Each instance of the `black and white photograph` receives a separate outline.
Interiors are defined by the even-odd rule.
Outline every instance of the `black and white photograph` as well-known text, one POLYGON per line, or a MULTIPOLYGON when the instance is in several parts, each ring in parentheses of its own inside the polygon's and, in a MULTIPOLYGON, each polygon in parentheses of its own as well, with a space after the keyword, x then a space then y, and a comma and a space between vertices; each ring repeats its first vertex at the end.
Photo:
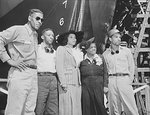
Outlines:
POLYGON ((150 0, 0 0, 0 115, 150 115, 150 0))

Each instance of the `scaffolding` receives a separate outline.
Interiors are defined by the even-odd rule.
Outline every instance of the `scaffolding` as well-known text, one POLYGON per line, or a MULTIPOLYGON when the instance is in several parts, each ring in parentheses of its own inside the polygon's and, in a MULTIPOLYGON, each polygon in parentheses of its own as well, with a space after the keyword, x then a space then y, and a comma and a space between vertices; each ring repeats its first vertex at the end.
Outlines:
POLYGON ((139 19, 140 23, 140 25, 138 29, 139 33, 136 45, 134 46, 136 47, 131 49, 133 53, 135 62, 136 69, 135 70, 135 79, 133 85, 133 86, 136 91, 136 87, 138 90, 135 94, 135 98, 136 98, 137 105, 139 112, 140 115, 150 115, 150 58, 149 56, 150 52, 150 48, 148 44, 150 44, 147 42, 150 42, 150 22, 150 0, 138 0, 139 6, 140 4, 140 9, 141 9, 139 13, 137 14, 132 14, 132 17, 135 18, 139 19))

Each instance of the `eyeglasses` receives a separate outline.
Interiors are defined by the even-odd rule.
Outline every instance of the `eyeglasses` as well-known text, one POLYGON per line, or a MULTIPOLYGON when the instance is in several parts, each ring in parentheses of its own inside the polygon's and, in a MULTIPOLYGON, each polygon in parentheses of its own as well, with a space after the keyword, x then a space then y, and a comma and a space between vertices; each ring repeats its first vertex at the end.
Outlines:
POLYGON ((38 21, 41 20, 42 23, 44 20, 43 18, 38 17, 34 18, 38 21))

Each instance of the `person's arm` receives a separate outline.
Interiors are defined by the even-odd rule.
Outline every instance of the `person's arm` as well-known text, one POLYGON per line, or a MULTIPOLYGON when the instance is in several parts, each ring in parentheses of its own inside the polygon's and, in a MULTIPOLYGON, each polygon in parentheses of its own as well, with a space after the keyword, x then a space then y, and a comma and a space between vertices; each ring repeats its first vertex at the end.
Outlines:
POLYGON ((132 82, 133 82, 134 78, 135 67, 133 55, 130 50, 129 48, 128 51, 128 56, 127 54, 128 58, 128 65, 130 66, 128 66, 130 74, 130 76, 129 76, 132 82))
POLYGON ((103 62, 104 74, 103 79, 104 77, 104 93, 107 93, 108 91, 108 75, 106 63, 102 54, 101 57, 103 62))
POLYGON ((10 61, 10 57, 7 52, 5 46, 13 41, 16 37, 18 33, 17 30, 16 26, 13 26, 1 32, 0 33, 0 59, 4 62, 8 61, 9 59, 10 61))
POLYGON ((67 86, 65 78, 64 69, 65 65, 64 67, 65 62, 63 61, 65 61, 64 57, 65 55, 64 54, 65 50, 64 47, 61 46, 57 48, 56 53, 56 69, 57 73, 61 88, 65 91, 67 91, 68 86, 67 86))
POLYGON ((13 26, 1 32, 0 33, 0 60, 1 58, 2 62, 6 62, 11 66, 17 67, 19 70, 25 69, 26 67, 23 61, 15 60, 17 61, 12 60, 10 56, 9 56, 7 51, 5 47, 7 44, 12 43, 15 38, 16 40, 17 35, 18 37, 18 32, 20 31, 17 31, 21 29, 17 29, 17 26, 13 26))
POLYGON ((63 78, 64 78, 64 48, 61 46, 59 46, 56 51, 56 69, 60 83, 61 84, 65 84, 65 82, 63 78))
POLYGON ((11 59, 10 58, 10 57, 7 52, 5 47, 6 43, 6 41, 1 35, 2 33, 0 31, 0 60, 1 58, 2 62, 5 62, 11 59))
POLYGON ((11 59, 10 58, 10 57, 7 52, 5 46, 5 44, 2 38, 0 36, 0 59, 3 61, 1 62, 5 62, 11 59))

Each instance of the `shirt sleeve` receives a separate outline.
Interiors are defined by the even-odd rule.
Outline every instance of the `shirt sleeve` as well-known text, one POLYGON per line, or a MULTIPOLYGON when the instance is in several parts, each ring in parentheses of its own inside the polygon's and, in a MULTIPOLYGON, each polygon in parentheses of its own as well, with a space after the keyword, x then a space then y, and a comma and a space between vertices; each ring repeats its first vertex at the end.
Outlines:
POLYGON ((132 82, 134 78, 135 67, 133 55, 130 50, 129 48, 128 51, 128 62, 130 74, 130 78, 132 82))
POLYGON ((17 31, 15 30, 17 30, 16 26, 13 26, 1 32, 0 33, 0 59, 4 62, 10 59, 10 56, 9 56, 5 47, 8 43, 12 42, 16 37, 17 35, 17 31))

